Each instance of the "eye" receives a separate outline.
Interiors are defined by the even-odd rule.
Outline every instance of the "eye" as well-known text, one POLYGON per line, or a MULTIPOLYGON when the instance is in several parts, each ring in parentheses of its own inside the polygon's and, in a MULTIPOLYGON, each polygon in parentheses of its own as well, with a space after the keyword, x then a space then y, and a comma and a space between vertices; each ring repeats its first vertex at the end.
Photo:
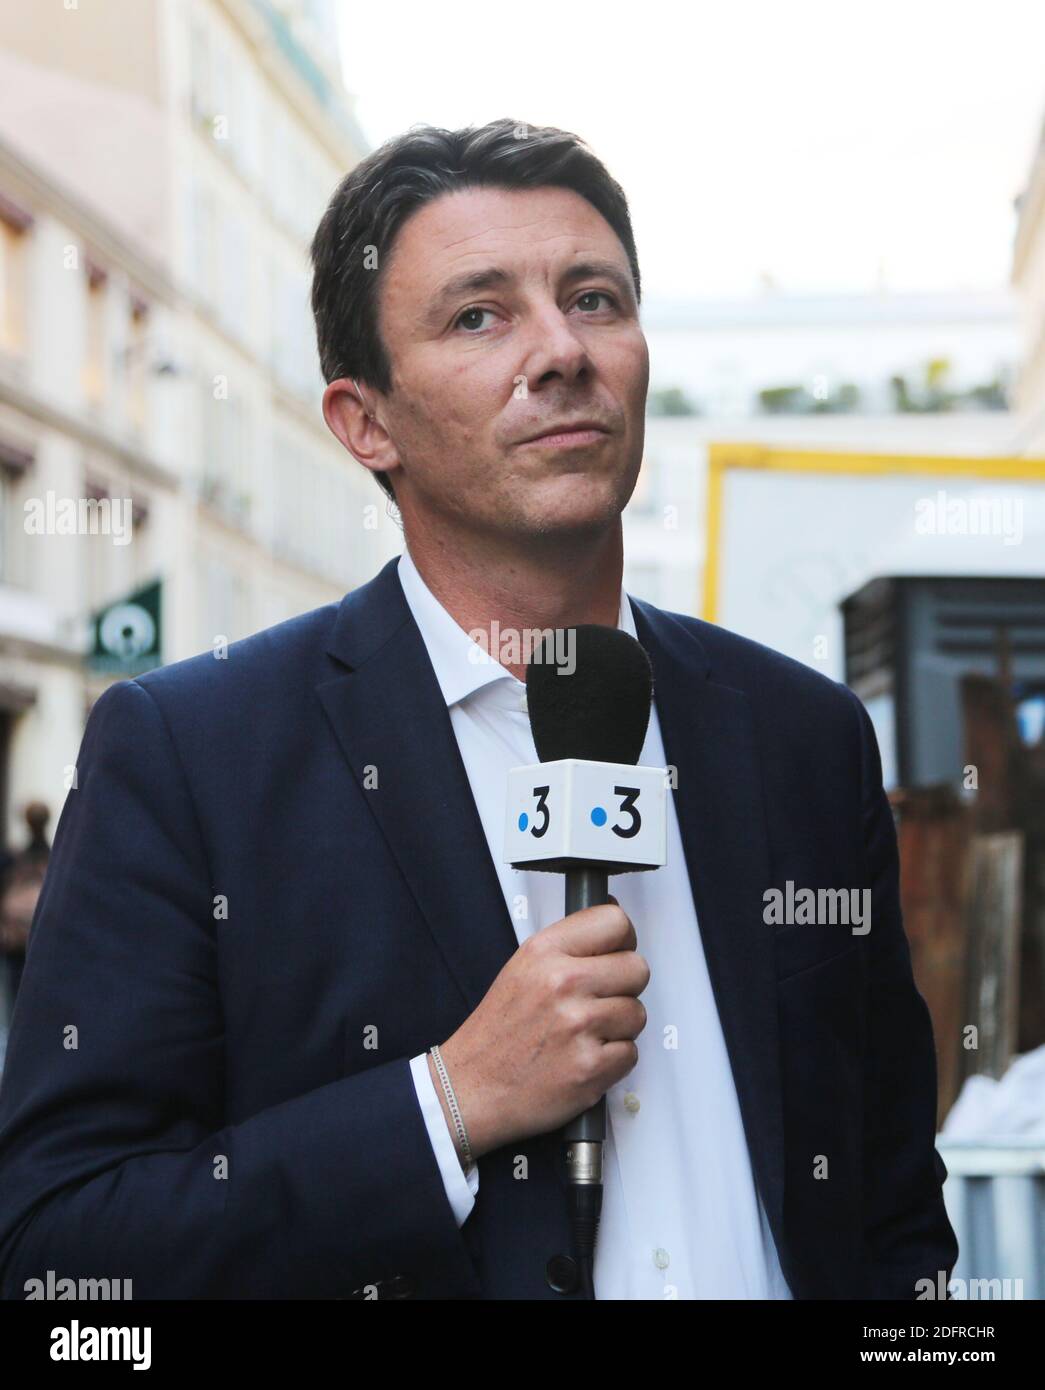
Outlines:
MULTIPOLYGON (((492 313, 494 311, 477 307, 469 307, 460 313, 454 323, 455 328, 463 324, 463 321, 473 316, 477 316, 481 319, 484 314, 492 313)), ((474 319, 471 325, 472 329, 481 327, 481 324, 475 324, 474 319)), ((474 332, 470 335, 475 336, 474 332)))
POLYGON ((615 306, 616 302, 612 295, 607 292, 601 291, 587 291, 579 297, 576 302, 579 306, 583 300, 588 300, 598 298, 602 298, 608 301, 611 305, 615 306))

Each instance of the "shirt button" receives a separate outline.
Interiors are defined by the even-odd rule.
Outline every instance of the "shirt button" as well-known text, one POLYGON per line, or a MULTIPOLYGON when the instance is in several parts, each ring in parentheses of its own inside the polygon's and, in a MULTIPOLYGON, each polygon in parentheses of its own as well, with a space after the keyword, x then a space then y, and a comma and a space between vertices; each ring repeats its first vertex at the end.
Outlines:
POLYGON ((633 1092, 628 1091, 623 1097, 623 1105, 626 1111, 631 1114, 637 1114, 640 1108, 640 1102, 638 1096, 633 1092))
POLYGON ((520 710, 525 712, 528 710, 527 701, 527 694, 525 686, 519 695, 518 706, 520 710))
POLYGON ((668 1268, 670 1261, 668 1252, 662 1248, 657 1248, 653 1253, 653 1260, 656 1267, 662 1270, 668 1268))

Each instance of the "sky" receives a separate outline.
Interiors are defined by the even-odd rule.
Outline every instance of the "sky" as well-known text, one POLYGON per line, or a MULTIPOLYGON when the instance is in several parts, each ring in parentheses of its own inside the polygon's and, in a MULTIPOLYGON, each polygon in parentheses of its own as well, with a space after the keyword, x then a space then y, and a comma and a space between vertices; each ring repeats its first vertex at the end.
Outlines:
POLYGON ((1040 0, 858 0, 692 1, 536 0, 520 7, 460 0, 448 5, 395 0, 386 7, 341 0, 343 70, 363 132, 374 146, 420 121, 454 128, 504 117, 571 130, 589 143, 623 187, 629 201, 643 279, 643 301, 747 295, 770 286, 787 293, 981 289, 1005 286, 1010 276, 1016 197, 1025 186, 1045 114, 1045 4, 1040 0))

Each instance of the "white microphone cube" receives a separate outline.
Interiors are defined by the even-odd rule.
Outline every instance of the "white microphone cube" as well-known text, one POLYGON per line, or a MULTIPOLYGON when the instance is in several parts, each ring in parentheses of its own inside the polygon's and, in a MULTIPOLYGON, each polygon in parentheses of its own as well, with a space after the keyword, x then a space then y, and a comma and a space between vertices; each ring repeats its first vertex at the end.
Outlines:
POLYGON ((560 872, 579 865, 605 865, 609 873, 659 868, 666 863, 666 802, 668 769, 570 758, 515 768, 508 773, 504 859, 515 868, 560 872))

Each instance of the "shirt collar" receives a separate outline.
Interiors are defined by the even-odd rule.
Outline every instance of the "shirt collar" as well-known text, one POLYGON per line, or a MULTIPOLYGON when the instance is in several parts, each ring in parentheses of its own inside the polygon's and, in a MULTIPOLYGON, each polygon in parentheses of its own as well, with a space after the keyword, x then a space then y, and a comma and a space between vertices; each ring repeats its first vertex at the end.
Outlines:
MULTIPOLYGON (((425 643, 439 685, 448 708, 460 702, 481 688, 498 681, 510 682, 514 694, 525 691, 525 684, 470 637, 438 600, 425 583, 405 547, 398 564, 398 573, 405 597, 425 643)), ((634 637, 636 633, 631 605, 622 585, 617 627, 634 637)))

